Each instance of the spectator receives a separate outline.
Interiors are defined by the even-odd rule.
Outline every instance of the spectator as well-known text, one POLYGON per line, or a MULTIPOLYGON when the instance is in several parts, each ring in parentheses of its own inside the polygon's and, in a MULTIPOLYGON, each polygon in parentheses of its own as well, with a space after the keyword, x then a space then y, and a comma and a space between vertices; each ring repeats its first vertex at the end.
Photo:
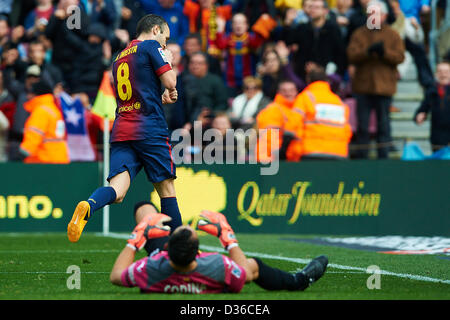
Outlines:
POLYGON ((6 162, 7 160, 6 145, 9 126, 9 121, 8 119, 0 109, 0 163, 2 162, 6 162))
POLYGON ((262 81, 258 78, 250 76, 243 79, 243 93, 234 98, 232 103, 231 110, 229 114, 231 122, 233 123, 233 127, 247 129, 254 126, 256 115, 265 107, 270 103, 270 99, 265 96, 262 91, 262 81))
MULTIPOLYGON (((217 133, 211 143, 204 146, 204 153, 209 155, 220 163, 221 161, 224 163, 237 163, 238 151, 238 146, 235 134, 230 136, 234 139, 227 138, 227 130, 231 129, 231 122, 228 116, 225 112, 216 112, 211 124, 211 129, 217 133)), ((240 154, 245 156, 245 150, 241 150, 240 154)))
POLYGON ((111 53, 110 51, 106 52, 103 50, 110 50, 110 48, 104 46, 107 36, 106 28, 100 23, 90 24, 87 31, 88 37, 87 42, 73 35, 68 38, 73 40, 72 45, 78 47, 78 53, 74 61, 73 80, 70 85, 72 93, 84 92, 88 94, 91 103, 93 103, 98 91, 102 77, 104 72, 110 64, 111 53))
POLYGON ((189 23, 187 17, 183 13, 183 6, 181 1, 171 0, 155 0, 151 1, 145 0, 140 0, 141 5, 147 14, 151 13, 156 14, 163 17, 167 22, 170 30, 170 34, 171 40, 177 42, 181 46, 183 45, 185 37, 189 32, 189 23))
POLYGON ((310 22, 302 24, 294 28, 287 28, 288 34, 286 44, 289 45, 295 44, 298 49, 292 54, 292 62, 294 66, 295 73, 304 79, 308 69, 313 64, 321 66, 327 69, 333 64, 336 73, 343 75, 345 71, 346 64, 345 49, 340 30, 338 25, 334 22, 327 18, 328 12, 327 2, 324 0, 315 0, 311 3, 310 14, 310 22))
POLYGON ((46 51, 43 43, 39 41, 34 41, 29 44, 28 49, 28 66, 35 65, 40 66, 41 76, 42 80, 46 81, 49 85, 53 88, 58 85, 62 85, 63 81, 61 71, 51 63, 45 61, 46 51))
POLYGON ((1 64, 1 68, 4 72, 5 78, 12 80, 17 80, 23 82, 25 77, 25 73, 27 68, 27 64, 21 58, 20 60, 19 51, 16 43, 9 41, 3 47, 1 64))
POLYGON ((5 76, 4 79, 9 91, 13 96, 16 102, 15 109, 12 117, 13 121, 10 124, 10 131, 8 137, 8 142, 9 146, 8 151, 8 159, 11 161, 16 161, 21 159, 19 152, 19 146, 23 139, 23 136, 25 123, 29 115, 29 113, 24 106, 28 99, 28 95, 31 93, 32 85, 40 81, 40 68, 36 65, 32 65, 27 68, 25 82, 23 83, 16 80, 12 81, 5 76))
POLYGON ((10 94, 8 90, 4 85, 3 77, 3 73, 0 69, 0 162, 4 162, 8 160, 7 153, 7 142, 10 125, 12 121, 14 109, 15 108, 14 97, 10 94))
POLYGON ((3 72, 4 71, 0 70, 0 109, 6 103, 15 101, 14 100, 14 98, 8 89, 6 84, 5 83, 4 79, 3 72))
MULTIPOLYGON (((429 0, 398 0, 401 9, 406 19, 405 22, 405 34, 404 41, 406 50, 410 53, 414 60, 416 67, 419 81, 423 88, 426 90, 432 87, 434 83, 433 73, 425 50, 423 29, 420 23, 420 13, 426 13, 430 12, 429 0)), ((393 1, 395 6, 395 1, 393 1)))
POLYGON ((335 15, 337 24, 339 25, 341 32, 342 38, 347 41, 348 27, 350 23, 350 17, 354 14, 353 1, 354 0, 337 0, 336 4, 336 8, 332 9, 331 12, 335 15))
POLYGON ((233 12, 238 12, 242 13, 247 17, 248 21, 250 27, 252 27, 256 22, 263 14, 267 14, 274 18, 277 16, 277 11, 273 0, 237 0, 233 6, 233 12))
MULTIPOLYGON (((202 51, 201 38, 200 34, 196 33, 191 33, 186 36, 183 46, 184 54, 182 58, 181 63, 179 67, 180 72, 188 72, 188 68, 189 60, 192 54, 202 51)), ((207 54, 209 70, 209 72, 215 74, 219 76, 223 76, 222 70, 219 59, 207 54)))
MULTIPOLYGON (((228 35, 225 34, 225 22, 220 23, 218 29, 216 43, 218 48, 225 51, 225 82, 230 90, 230 96, 235 96, 241 92, 243 77, 255 75, 256 62, 255 57, 256 51, 264 42, 269 35, 271 28, 267 29, 265 28, 261 30, 263 34, 256 32, 249 32, 249 27, 246 16, 241 13, 236 13, 232 19, 232 32, 228 35)), ((268 16, 264 14, 254 26, 268 24, 273 21, 276 26, 276 22, 268 16)))
POLYGON ((25 103, 25 109, 31 113, 25 124, 23 141, 20 147, 20 151, 24 158, 24 162, 29 163, 69 163, 69 156, 67 144, 65 140, 65 127, 63 115, 55 103, 54 97, 52 93, 52 89, 46 82, 40 81, 33 84, 30 95, 31 99, 25 103))
POLYGON ((121 18, 119 27, 122 29, 127 30, 130 38, 136 38, 136 34, 135 34, 137 26, 138 21, 145 15, 145 12, 141 5, 141 0, 124 0, 123 5, 120 11, 121 18))
POLYGON ((360 149, 358 153, 360 158, 367 158, 370 140, 369 131, 369 118, 371 110, 375 109, 377 117, 377 126, 378 158, 387 158, 389 147, 391 143, 391 134, 389 114, 389 108, 397 86, 397 67, 404 59, 404 44, 397 32, 392 29, 386 22, 388 11, 387 6, 381 1, 371 1, 370 5, 379 6, 381 29, 370 29, 365 25, 356 30, 352 36, 347 51, 349 62, 355 65, 356 70, 353 80, 352 87, 357 100, 357 116, 358 126, 356 139, 360 149))
POLYGON ((112 60, 114 60, 120 52, 126 48, 130 42, 130 36, 127 30, 125 29, 116 29, 110 41, 105 41, 104 46, 110 48, 112 60))
POLYGON ((209 73, 206 53, 198 52, 191 56, 189 63, 189 74, 185 75, 183 79, 186 97, 186 107, 190 122, 197 120, 202 122, 204 126, 209 127, 214 116, 214 111, 223 111, 227 109, 227 101, 228 97, 226 92, 226 88, 221 78, 216 75, 209 73))
POLYGON ((423 123, 426 119, 428 114, 431 113, 431 131, 430 140, 433 152, 450 145, 450 61, 445 61, 438 64, 436 70, 436 76, 437 82, 431 89, 427 91, 426 95, 420 106, 417 110, 414 117, 415 122, 419 125, 423 123))
POLYGON ((337 95, 333 93, 327 80, 327 76, 323 68, 319 67, 310 71, 307 76, 307 80, 308 86, 299 94, 294 103, 294 108, 300 112, 303 116, 302 156, 302 160, 311 159, 344 159, 348 158, 348 147, 352 134, 351 128, 349 122, 349 108, 341 100, 337 95))
POLYGON ((278 152, 279 160, 299 161, 301 157, 301 142, 303 122, 303 115, 294 109, 294 102, 298 94, 298 89, 293 81, 285 80, 279 83, 278 91, 273 102, 258 113, 256 120, 258 130, 265 129, 268 131, 259 131, 256 155, 258 161, 263 162, 272 161, 276 159, 276 155, 278 152))
POLYGON ((271 48, 264 52, 259 66, 257 70, 258 75, 262 80, 263 84, 262 89, 264 94, 270 99, 274 99, 278 89, 279 83, 284 80, 288 79, 294 82, 299 90, 302 90, 305 86, 305 82, 296 75, 289 61, 289 51, 283 42, 279 42, 275 47, 271 48))
MULTIPOLYGON (((23 25, 23 24, 28 13, 32 11, 36 6, 36 0, 14 0, 12 4, 11 11, 9 18, 10 25, 13 26, 23 25)), ((10 0, 6 0, 7 2, 10 0)), ((1 1, 4 2, 6 1, 1 1)))
POLYGON ((0 55, 4 54, 3 53, 3 48, 5 44, 9 41, 9 35, 10 29, 8 21, 6 17, 4 16, 0 16, 0 55))
POLYGON ((315 0, 303 0, 302 3, 302 9, 297 12, 295 17, 293 21, 294 25, 292 26, 298 26, 296 25, 308 23, 310 22, 310 15, 312 2, 315 0))
MULTIPOLYGON (((352 34, 356 29, 366 24, 368 12, 368 5, 371 0, 355 0, 353 5, 354 11, 350 18, 348 29, 347 37, 348 39, 347 44, 352 34)), ((388 0, 379 0, 386 4, 388 9, 388 16, 385 21, 389 24, 393 23, 396 19, 395 15, 391 6, 388 0)))
POLYGON ((190 33, 199 33, 201 37, 201 50, 217 58, 222 54, 215 44, 217 28, 217 18, 219 17, 226 21, 231 20, 232 10, 231 5, 216 5, 216 0, 199 0, 198 3, 191 0, 185 0, 184 5, 183 13, 188 17, 190 33))
POLYGON ((77 5, 79 4, 79 0, 61 0, 50 19, 45 31, 45 36, 51 41, 53 46, 52 53, 52 63, 59 68, 63 76, 64 82, 66 85, 72 83, 73 75, 74 52, 77 52, 79 48, 73 43, 78 43, 72 38, 86 39, 86 34, 89 22, 89 18, 84 10, 80 10, 79 23, 80 28, 69 29, 68 17, 71 15, 70 6, 77 5))
POLYGON ((89 18, 90 23, 101 23, 105 27, 107 31, 107 35, 108 39, 112 34, 114 30, 117 15, 115 6, 113 0, 79 0, 80 4, 80 8, 86 13, 89 18))
POLYGON ((166 121, 168 125, 169 131, 172 131, 179 128, 182 128, 187 121, 188 116, 186 113, 185 97, 183 81, 182 80, 182 75, 179 68, 181 61, 181 48, 179 44, 175 42, 168 42, 167 45, 167 49, 171 52, 173 57, 172 62, 172 69, 176 72, 177 76, 177 82, 176 87, 178 94, 178 98, 176 102, 172 104, 168 104, 164 105, 164 112, 166 117, 166 121))
POLYGON ((12 10, 13 0, 4 0, 0 2, 0 14, 8 17, 11 13, 12 10))
POLYGON ((54 7, 51 0, 37 0, 37 4, 36 8, 31 11, 26 17, 24 23, 24 27, 26 31, 28 38, 32 38, 44 32, 46 27, 47 26, 51 16, 54 11, 54 7))

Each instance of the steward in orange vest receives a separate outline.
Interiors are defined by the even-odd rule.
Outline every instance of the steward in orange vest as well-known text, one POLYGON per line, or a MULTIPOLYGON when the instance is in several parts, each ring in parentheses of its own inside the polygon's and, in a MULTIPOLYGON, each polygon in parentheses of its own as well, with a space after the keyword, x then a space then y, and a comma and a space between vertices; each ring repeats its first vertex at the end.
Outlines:
POLYGON ((290 81, 282 81, 279 85, 278 91, 273 102, 260 111, 256 118, 257 129, 266 129, 267 132, 259 130, 259 134, 256 151, 256 157, 258 162, 269 162, 274 160, 274 151, 278 151, 280 160, 299 161, 301 156, 301 139, 303 127, 303 114, 294 108, 293 103, 298 92, 296 85, 290 81))
POLYGON ((351 127, 349 123, 349 109, 336 94, 332 92, 325 73, 322 68, 317 68, 308 74, 309 85, 299 94, 294 102, 294 109, 298 112, 304 114, 304 123, 302 141, 302 159, 309 158, 330 159, 339 159, 348 158, 348 145, 352 136, 351 127))
POLYGON ((55 102, 51 87, 44 82, 34 83, 32 87, 33 98, 25 103, 24 107, 30 114, 25 124, 23 141, 20 147, 21 152, 25 157, 24 162, 29 163, 70 163, 68 148, 66 141, 66 136, 65 123, 61 112, 55 102))

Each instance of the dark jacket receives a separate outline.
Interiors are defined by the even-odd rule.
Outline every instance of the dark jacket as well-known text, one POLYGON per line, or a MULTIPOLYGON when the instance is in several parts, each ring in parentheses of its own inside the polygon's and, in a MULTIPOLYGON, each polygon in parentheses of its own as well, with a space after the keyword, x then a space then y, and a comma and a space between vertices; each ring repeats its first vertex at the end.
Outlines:
POLYGON ((103 0, 103 7, 99 9, 97 7, 97 2, 93 0, 91 10, 89 14, 87 12, 87 8, 84 4, 88 1, 80 1, 80 7, 85 14, 89 16, 91 23, 100 23, 104 25, 108 30, 112 32, 114 28, 114 24, 116 20, 117 15, 117 11, 114 2, 111 0, 103 0))
POLYGON ((414 120, 419 112, 424 112, 428 114, 431 113, 431 133, 430 140, 433 145, 440 146, 447 146, 450 142, 450 86, 442 87, 436 85, 427 91, 424 99, 414 115, 414 120))
POLYGON ((209 72, 204 78, 198 78, 190 74, 183 75, 183 80, 186 100, 185 101, 189 120, 193 122, 197 119, 203 108, 208 108, 212 111, 225 111, 228 107, 228 97, 227 90, 222 79, 218 76, 209 72))
POLYGON ((345 74, 346 65, 345 48, 340 29, 336 23, 328 19, 321 29, 315 29, 311 22, 297 25, 297 27, 289 28, 286 40, 288 45, 294 44, 298 44, 298 51, 293 54, 292 60, 296 74, 305 79, 305 64, 308 62, 315 62, 325 68, 329 62, 334 62, 337 67, 337 72, 341 75, 345 74))
MULTIPOLYGON (((73 34, 69 34, 67 38, 67 43, 76 48, 73 53, 73 64, 72 77, 69 86, 71 92, 85 92, 91 95, 97 92, 104 72, 109 65, 109 61, 104 61, 103 56, 103 48, 102 43, 91 43, 87 40, 80 38, 73 34)), ((107 36, 106 28, 102 25, 98 23, 90 24, 87 30, 87 35, 95 35, 99 37, 104 41, 107 36)))
POLYGON ((80 29, 75 28, 71 30, 67 26, 67 18, 63 20, 59 19, 52 15, 45 31, 45 36, 51 40, 53 46, 52 57, 52 63, 60 69, 64 78, 65 82, 69 82, 73 70, 74 52, 78 52, 78 48, 73 45, 74 42, 68 39, 72 36, 84 40, 87 36, 87 28, 89 24, 89 19, 84 11, 80 10, 80 29))

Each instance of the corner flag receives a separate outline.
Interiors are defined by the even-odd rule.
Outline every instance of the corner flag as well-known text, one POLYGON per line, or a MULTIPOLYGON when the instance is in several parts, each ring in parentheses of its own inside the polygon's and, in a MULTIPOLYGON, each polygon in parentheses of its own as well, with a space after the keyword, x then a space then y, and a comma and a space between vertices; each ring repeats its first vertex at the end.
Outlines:
POLYGON ((107 118, 110 120, 114 120, 115 117, 116 103, 113 87, 111 84, 110 78, 109 71, 105 71, 102 79, 98 93, 91 110, 93 113, 103 118, 107 118))

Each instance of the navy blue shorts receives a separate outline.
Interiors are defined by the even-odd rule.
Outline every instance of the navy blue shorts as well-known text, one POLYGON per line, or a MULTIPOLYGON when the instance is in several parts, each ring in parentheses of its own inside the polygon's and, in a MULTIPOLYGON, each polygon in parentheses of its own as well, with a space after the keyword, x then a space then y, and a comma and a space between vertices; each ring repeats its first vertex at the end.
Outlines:
POLYGON ((109 175, 107 179, 109 181, 116 175, 125 171, 129 172, 132 181, 143 167, 146 173, 148 180, 153 183, 157 183, 170 178, 176 178, 176 170, 172 155, 172 150, 168 138, 154 138, 152 139, 117 142, 111 142, 110 165, 109 175))

